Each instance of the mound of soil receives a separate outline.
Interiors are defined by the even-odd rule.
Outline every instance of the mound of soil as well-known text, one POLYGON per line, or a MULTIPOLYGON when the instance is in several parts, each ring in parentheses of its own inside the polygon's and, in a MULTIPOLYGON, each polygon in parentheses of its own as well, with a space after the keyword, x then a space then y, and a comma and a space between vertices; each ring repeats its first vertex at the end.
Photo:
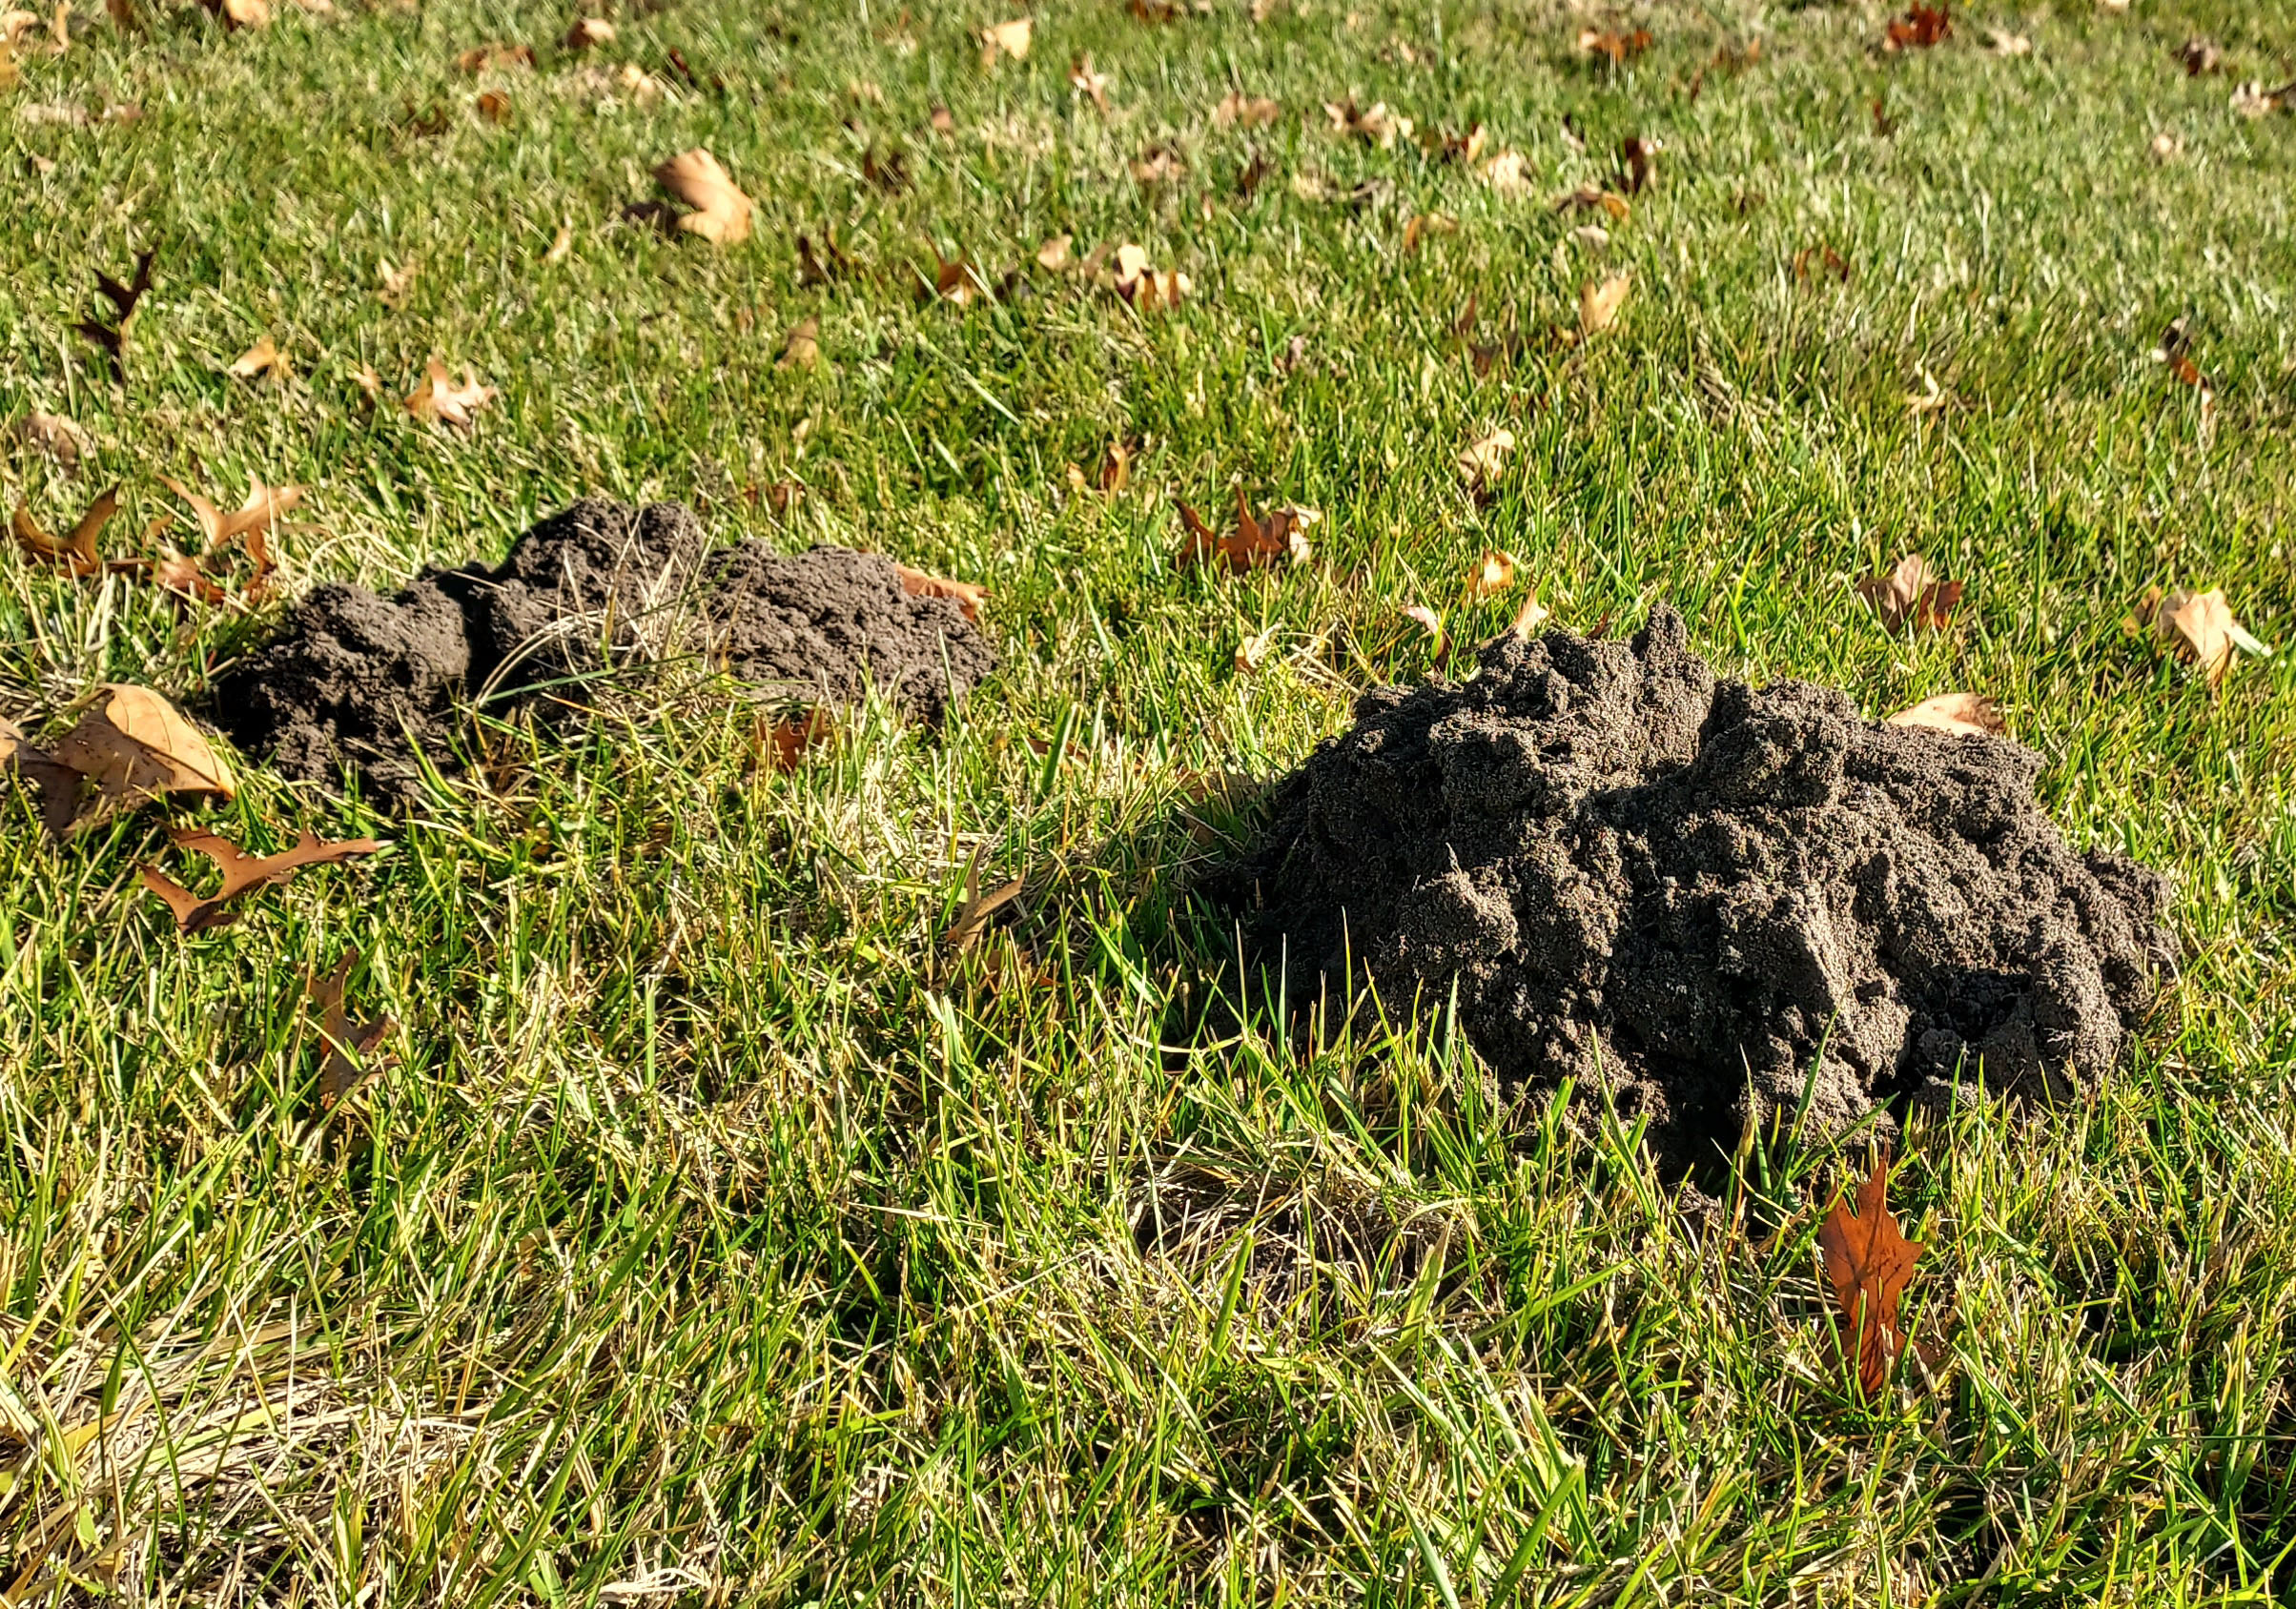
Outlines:
POLYGON ((453 741, 473 706, 504 709, 543 699, 579 700, 582 683, 616 662, 696 650, 741 677, 813 702, 853 703, 871 681, 916 718, 937 725, 948 705, 994 667, 994 654, 954 600, 906 594, 895 566, 884 557, 827 546, 786 558, 750 543, 712 555, 700 520, 681 504, 639 508, 586 499, 529 529, 499 566, 425 570, 391 598, 338 583, 318 587, 288 616, 277 635, 215 682, 211 714, 242 749, 293 779, 338 786, 346 768, 359 772, 366 797, 390 810, 409 807, 420 792, 420 756, 446 773, 458 766, 453 741))
POLYGON ((1812 1129, 1837 1132, 1891 1099, 1942 1100, 1958 1073, 2013 1092, 2060 1096, 2092 1086, 2112 1068, 2173 954, 2161 924, 2166 889, 2159 875, 2118 855, 2073 853, 2033 796, 2040 756, 2009 741, 1865 723, 1843 693, 1792 681, 1758 689, 1714 678, 1675 613, 1662 606, 1631 642, 1586 641, 1563 632, 1493 644, 1469 682, 1367 693, 1351 732, 1324 743, 1279 789, 1269 833, 1223 890, 1262 956, 1288 966, 1294 1000, 1342 997, 1350 974, 1395 1008, 1457 1000, 1462 1028, 1507 1086, 1517 1093, 1574 1079, 1586 1098, 1608 1092, 1627 1123, 1647 1115, 1655 1154, 1674 1166, 1710 1159, 1749 1123, 1807 1105, 1812 1129))

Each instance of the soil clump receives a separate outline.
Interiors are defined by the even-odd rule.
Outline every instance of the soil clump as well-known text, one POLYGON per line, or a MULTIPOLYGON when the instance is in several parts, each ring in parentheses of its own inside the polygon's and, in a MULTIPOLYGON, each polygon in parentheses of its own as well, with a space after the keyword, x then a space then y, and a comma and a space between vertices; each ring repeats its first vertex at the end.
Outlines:
POLYGON ((1727 1154, 1746 1124, 1806 1110, 1811 1131, 1838 1132, 1898 1099, 1940 1103, 1959 1076, 2021 1095, 2060 1098, 2093 1088, 2114 1066, 2172 961, 2163 878, 2125 857, 2070 849, 2033 792, 2041 757, 2011 741, 1867 723, 1844 693, 1791 680, 1758 689, 1716 677, 1688 646, 1683 618, 1662 605, 1631 642, 1589 642, 1561 631, 1491 644, 1471 681, 1370 691, 1358 702, 1354 729, 1325 743, 1276 790, 1271 827, 1217 891, 1266 965, 1286 968, 1293 1001, 1340 1000, 1367 980, 1391 1009, 1444 1007, 1456 988, 1460 1025, 1515 1099, 1574 1080, 1580 1103, 1611 1100, 1626 1124, 1647 1117, 1653 1154, 1673 1169, 1727 1154))
POLYGON ((420 795, 423 759, 449 775, 460 766, 455 742, 473 709, 563 711, 584 703, 584 688, 626 667, 690 652, 791 702, 852 703, 871 682, 915 718, 933 724, 994 664, 993 651, 954 600, 905 593, 897 568, 884 557, 828 545, 785 558, 752 542, 714 553, 697 517, 678 503, 636 507, 586 499, 532 527, 499 565, 426 569, 392 597, 339 583, 318 586, 289 614, 276 636, 215 681, 209 706, 215 723, 244 750, 288 778, 338 787, 346 768, 359 774, 365 798, 391 811, 408 809, 420 795))

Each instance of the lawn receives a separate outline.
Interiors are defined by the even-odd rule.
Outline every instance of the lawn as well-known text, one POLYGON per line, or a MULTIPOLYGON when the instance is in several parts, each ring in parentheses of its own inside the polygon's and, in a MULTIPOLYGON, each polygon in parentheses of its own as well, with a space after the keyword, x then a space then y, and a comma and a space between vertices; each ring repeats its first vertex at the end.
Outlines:
POLYGON ((53 733, 96 682, 143 682, 186 704, 308 587, 485 557, 578 495, 687 501, 720 538, 852 544, 985 587, 999 668, 937 733, 875 700, 791 769, 764 764, 740 689, 691 669, 600 693, 594 721, 475 732, 488 761, 399 820, 242 765, 234 804, 131 812, 56 847, 16 798, 0 805, 0 1586, 10 1602, 1035 1604, 2276 1603, 2296 1592, 2296 115, 2233 105, 2296 77, 2296 3, 2169 0, 1958 10, 1940 43, 1885 51, 1888 8, 1272 0, 1045 0, 1024 59, 982 45, 1016 10, 637 0, 585 49, 565 42, 578 12, 506 0, 274 6, 265 29, 139 0, 27 28, 0 119, 0 489, 52 529, 118 482, 111 553, 195 536, 165 476, 235 504, 251 479, 302 487, 266 601, 186 602, 145 581, 0 558, 0 715, 53 733), (1440 1009, 1305 1036, 1236 984, 1234 936, 1189 890, 1251 840, 1261 788, 1345 724, 1358 691, 1439 670, 1420 604, 1467 644, 1505 630, 1529 589, 1570 630, 1625 632, 1665 600, 1721 672, 1840 685, 1873 717, 1953 689, 1997 699, 2067 834, 2167 870, 2183 963, 2128 1064, 2091 1104, 2047 1111, 1977 1099, 1903 1135, 1891 1199, 1924 1253, 1907 1312, 1939 1352, 1870 1399, 1845 1379, 1813 1235, 1867 1138, 1764 1130, 1685 1192, 1621 1127, 1589 1137, 1508 1121, 1440 1009), (385 851, 263 892, 236 926, 183 937, 136 868, 194 872, 163 828, 196 819, 260 846, 368 832, 385 851), (1182 564, 1174 500, 1221 510, 1314 508, 1313 558, 1236 576, 1182 564), (2128 621, 2146 588, 2217 588, 2264 644, 2213 685, 2128 621), (757 203, 752 237, 722 246, 660 227, 654 165, 701 145, 757 203), (325 1109, 315 983, 351 952, 354 1014, 391 1018, 370 1077, 325 1109), (1893 636, 1854 586, 1913 550, 1967 586, 1951 630, 1893 636), (431 356, 495 391, 462 430, 404 409, 431 356), (154 252, 121 366, 73 330, 154 252), (1025 889, 962 954, 944 944, 973 868, 1025 889), (1190 281, 1176 308, 1107 285, 1122 243, 1190 281), (1615 322, 1582 333, 1581 288, 1626 274, 1615 322), (1501 427, 1516 446, 1480 485, 1458 458, 1501 427), (33 411, 73 420, 84 440, 45 447, 21 427, 33 411), (1484 552, 1515 558, 1514 586, 1473 595, 1484 552), (292 372, 226 372, 267 336, 292 372), (1660 148, 1630 195, 1621 141, 1660 148), (818 363, 781 360, 814 318, 818 363))

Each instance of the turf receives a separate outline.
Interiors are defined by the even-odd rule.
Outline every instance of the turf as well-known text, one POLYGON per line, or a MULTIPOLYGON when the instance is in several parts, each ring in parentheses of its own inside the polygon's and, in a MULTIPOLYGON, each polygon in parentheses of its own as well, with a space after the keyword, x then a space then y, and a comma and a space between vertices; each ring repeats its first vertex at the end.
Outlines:
MULTIPOLYGON (((272 846, 304 826, 389 837, 387 854, 268 892, 237 927, 182 939, 134 872, 168 852, 155 812, 51 849, 14 803, 0 839, 0 1587, 14 1600, 396 1603, 2266 1603, 2296 1590, 2296 588, 2291 582, 2296 117, 2234 112, 2233 82, 2296 77, 2296 8, 2176 0, 1959 13, 1938 49, 1882 53, 1882 7, 1653 8, 1647 54, 1589 64, 1560 6, 1223 1, 1159 25, 1111 0, 1044 8, 1028 59, 982 67, 976 8, 646 7, 580 55, 556 10, 440 0, 225 30, 197 10, 146 10, 135 37, 86 17, 0 101, 0 416, 68 414, 92 439, 76 473, 11 443, 0 490, 54 524, 118 479, 115 548, 175 503, 157 479, 306 485, 279 591, 499 554, 527 522, 581 494, 688 500, 722 537, 858 543, 987 586, 1003 667, 935 737, 872 704, 795 771, 759 765, 749 710, 698 673, 601 691, 592 727, 486 733, 487 765, 398 822, 253 774, 216 825, 272 846), (1589 1138, 1505 1118, 1438 1001, 1306 1037, 1235 983, 1228 936, 1185 895, 1254 828, 1253 791, 1344 723, 1356 689, 1436 669, 1414 602, 1467 642, 1504 628, 1521 598, 1467 596, 1481 552, 1507 548, 1563 624, 1624 631, 1665 598, 1726 673, 1832 682, 1877 715, 1957 687, 1999 698, 2066 831, 2168 869, 2184 964, 2127 1069, 2083 1109, 2016 1112, 1978 1098, 1906 1135, 1893 1195, 1925 1255, 1908 1304, 1943 1354, 1870 1402, 1844 1384, 1812 1243, 1817 1210, 1867 1157, 1862 1139, 1767 1131, 1717 1163, 1703 1214, 1618 1130, 1589 1138), (1179 566, 1172 499, 1225 507, 1233 490, 1321 510, 1312 562, 1233 579, 1179 566), (701 143, 759 200, 756 237, 722 252, 624 217, 660 159, 701 143), (2218 587, 2276 657, 2241 660, 2216 690, 2122 623, 2150 585, 2218 587), (385 1066, 327 1115, 310 983, 354 948, 353 1007, 392 1016, 385 1066), (1466 165, 1333 133, 1320 103, 1346 96, 1523 154, 1531 194, 1500 196, 1466 165), (1910 548, 1969 584, 1956 631, 1893 639, 1852 588, 1910 548), (1195 287, 1178 311, 1146 315, 1034 253, 1062 232, 1077 250, 1138 240, 1195 287), (1597 250, 1549 197, 1608 176, 1626 135, 1662 140, 1655 179, 1597 250), (73 326, 142 249, 158 254, 117 387, 73 326), (501 389, 464 436, 400 409, 431 355, 501 389), (1027 889, 967 954, 942 945, 974 862, 1027 889), (1031 292, 959 305, 914 292, 935 248, 1031 292), (1617 325, 1574 345, 1579 285, 1623 268, 1634 283, 1617 325), (1504 424, 1519 446, 1486 497, 1463 483, 1459 450, 1504 424), (493 39, 533 44, 537 70, 474 79, 455 58, 493 39), (265 334, 297 359, 285 383, 222 372, 265 334), (2149 356, 2181 315, 2210 397, 2149 356), (1272 128, 1216 127, 1228 90, 1281 102, 1272 128), (853 275, 803 284, 796 234, 848 253, 853 275), (817 316, 820 366, 777 367, 784 332, 817 316), (2224 46, 2225 71, 2187 78, 2175 53, 2196 32, 2224 46), (1084 52, 1109 79, 1106 114, 1068 83, 1084 52), (1093 490, 1111 441, 1136 450, 1124 490, 1093 490), (1162 183, 1131 172, 1160 142, 1185 162, 1162 183), (418 267, 400 307, 378 298, 384 264, 418 267)), ((0 559, 0 710, 38 730, 99 680, 142 680, 189 701, 276 613, 187 608, 126 578, 77 581, 0 559)))

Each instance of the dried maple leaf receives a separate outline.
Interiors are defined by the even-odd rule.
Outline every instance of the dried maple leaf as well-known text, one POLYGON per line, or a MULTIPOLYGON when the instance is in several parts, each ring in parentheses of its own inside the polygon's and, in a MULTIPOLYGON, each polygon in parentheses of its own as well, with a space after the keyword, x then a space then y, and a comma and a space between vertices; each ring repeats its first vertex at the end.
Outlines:
POLYGON ((707 150, 697 147, 660 164, 654 171, 656 180, 692 210, 678 218, 678 228, 722 246, 748 238, 755 205, 707 150))
POLYGON ((196 728, 166 700, 149 688, 132 684, 107 684, 98 689, 98 700, 53 748, 53 759, 92 782, 108 806, 131 806, 163 794, 180 793, 231 799, 236 791, 232 773, 196 728))
POLYGON ((141 298, 151 286, 151 269, 156 254, 149 251, 139 254, 132 281, 125 286, 100 271, 95 275, 98 292, 113 305, 114 316, 109 325, 98 318, 84 319, 74 326, 78 333, 104 352, 115 381, 124 384, 124 360, 129 324, 141 298))
POLYGON ((1975 693, 1958 692, 1936 695, 1886 718, 1886 724, 1924 727, 1956 735, 1996 736, 2006 735, 2006 726, 1994 701, 1975 693))
POLYGON ((1240 127, 1246 130, 1274 124, 1281 116, 1281 105, 1271 98, 1244 96, 1240 91, 1231 91, 1215 108, 1211 116, 1215 128, 1240 127))
POLYGON ((1507 458, 1516 446, 1516 437, 1510 429, 1499 427, 1469 444, 1458 456, 1457 461, 1461 474, 1475 487, 1486 488, 1495 483, 1504 472, 1507 458))
POLYGON ((980 31, 982 66, 993 69, 1001 55, 1016 60, 1025 59, 1031 47, 1033 31, 1033 19, 1023 17, 987 28, 980 31))
POLYGON ((325 1052, 318 1077, 318 1097, 322 1110, 331 1110, 346 1097, 374 1070, 366 1062, 381 1039, 396 1026, 388 1016, 354 1024, 348 1013, 345 1001, 349 974, 359 959, 356 948, 345 952, 334 973, 317 978, 309 988, 310 999, 321 1009, 321 1038, 325 1052))
POLYGON ((139 868, 144 886, 169 905, 182 933, 196 933, 224 926, 236 918, 231 906, 253 890, 274 882, 284 881, 305 866, 338 864, 353 857, 376 853, 382 845, 371 839, 326 842, 305 829, 293 848, 267 857, 252 856, 218 834, 201 829, 178 829, 170 835, 178 846, 200 854, 215 862, 224 877, 219 890, 212 896, 198 896, 151 866, 139 868))
POLYGON ((1915 629, 1944 630, 1963 594, 1965 583, 1942 580, 1920 554, 1906 554, 1889 572, 1858 581, 1856 590, 1874 605, 1886 627, 1893 632, 1907 625, 1915 629))
POLYGON ((945 937, 945 944, 953 953, 962 953, 975 942, 994 913, 1018 897, 1024 886, 1024 878, 1015 878, 983 895, 979 886, 979 855, 977 848, 968 865, 964 904, 945 937))
POLYGON ((19 502, 12 515, 11 530, 26 558, 37 563, 64 566, 74 579, 99 574, 103 568, 96 545, 98 535, 116 511, 119 488, 115 485, 99 496, 85 511, 69 535, 59 539, 49 534, 33 520, 27 507, 19 502))
POLYGON ((465 364, 461 385, 455 385, 445 365, 435 356, 427 361, 424 377, 403 402, 408 412, 424 422, 443 424, 466 431, 474 425, 474 412, 498 395, 495 389, 478 382, 471 367, 465 364))
POLYGON ((977 623, 981 604, 990 597, 989 590, 976 584, 934 577, 905 564, 895 563, 904 593, 912 596, 946 598, 957 601, 967 620, 977 623))
POLYGON ((1915 1, 1906 13, 1887 25, 1883 46, 1884 51, 1893 51, 1908 49, 1933 47, 1951 35, 1950 6, 1944 3, 1934 8, 1915 1))
POLYGON ((1253 518, 1244 490, 1240 485, 1237 492, 1239 521, 1237 532, 1224 536, 1214 533, 1198 513, 1183 501, 1176 504, 1186 537, 1176 561, 1180 568, 1217 561, 1232 571, 1251 570, 1281 562, 1301 563, 1312 557, 1312 548, 1303 531, 1320 517, 1308 511, 1287 507, 1274 511, 1264 520, 1253 518))
POLYGON ((1579 328, 1583 338, 1607 330, 1614 324, 1631 288, 1631 275, 1622 272, 1608 276, 1598 284, 1590 281, 1582 286, 1579 298, 1579 328))
POLYGON ((1852 1213, 1838 1193, 1818 1230, 1817 1240, 1837 1305, 1836 1324, 1843 1358, 1869 1397, 1877 1396, 1886 1386, 1892 1365, 1906 1344, 1899 1321, 1899 1301, 1924 1246, 1905 1240, 1886 1203, 1888 1159, 1881 1156, 1858 1190, 1855 1213, 1852 1213))

